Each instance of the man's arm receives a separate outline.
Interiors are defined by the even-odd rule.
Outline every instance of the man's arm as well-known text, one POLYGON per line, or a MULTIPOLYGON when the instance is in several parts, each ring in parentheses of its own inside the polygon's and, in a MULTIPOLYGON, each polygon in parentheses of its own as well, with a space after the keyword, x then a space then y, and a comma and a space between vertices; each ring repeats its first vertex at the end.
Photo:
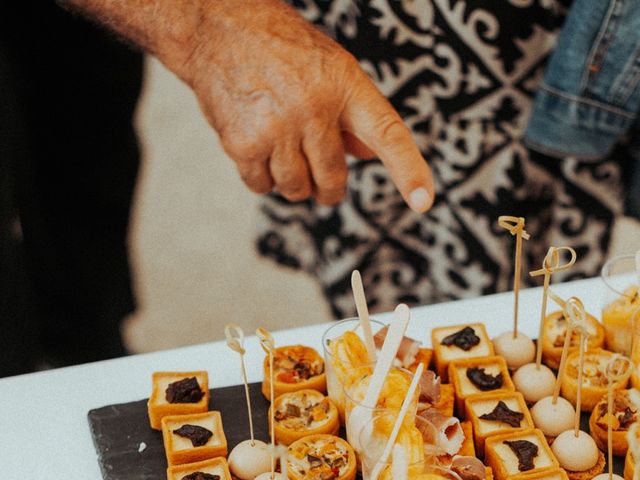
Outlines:
POLYGON ((260 194, 275 189, 293 202, 315 196, 320 203, 335 204, 344 196, 347 173, 344 151, 363 157, 375 155, 382 160, 405 200, 415 211, 424 212, 433 204, 434 187, 430 169, 412 139, 409 129, 348 52, 303 19, 289 6, 278 0, 63 0, 62 4, 80 11, 104 24, 156 56, 193 89, 208 121, 219 134, 224 148, 237 165, 240 174, 249 188, 260 194))

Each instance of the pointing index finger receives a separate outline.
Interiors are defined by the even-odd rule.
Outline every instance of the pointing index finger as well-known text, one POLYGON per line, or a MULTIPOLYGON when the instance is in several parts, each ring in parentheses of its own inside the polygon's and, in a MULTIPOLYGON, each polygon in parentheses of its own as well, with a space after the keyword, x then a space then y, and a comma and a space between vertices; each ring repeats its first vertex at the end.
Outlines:
POLYGON ((341 115, 342 128, 352 133, 378 156, 390 173, 392 179, 408 205, 415 211, 421 213, 426 211, 432 206, 435 192, 431 170, 414 141, 410 132, 399 115, 382 95, 366 75, 362 71, 360 80, 355 82, 341 115))

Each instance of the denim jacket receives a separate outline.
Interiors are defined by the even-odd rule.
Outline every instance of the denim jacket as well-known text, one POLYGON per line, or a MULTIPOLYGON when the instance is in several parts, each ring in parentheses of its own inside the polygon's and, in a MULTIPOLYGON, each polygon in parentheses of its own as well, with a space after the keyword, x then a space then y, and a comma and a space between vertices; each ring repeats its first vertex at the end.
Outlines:
MULTIPOLYGON (((525 142, 530 148, 557 157, 601 158, 611 153, 618 142, 638 127, 640 115, 640 0, 575 0, 565 23, 537 94, 525 136, 525 142)), ((640 214, 640 168, 636 168, 633 198, 640 214)), ((633 138, 637 143, 628 150, 636 156, 636 165, 640 167, 640 139, 633 138)))

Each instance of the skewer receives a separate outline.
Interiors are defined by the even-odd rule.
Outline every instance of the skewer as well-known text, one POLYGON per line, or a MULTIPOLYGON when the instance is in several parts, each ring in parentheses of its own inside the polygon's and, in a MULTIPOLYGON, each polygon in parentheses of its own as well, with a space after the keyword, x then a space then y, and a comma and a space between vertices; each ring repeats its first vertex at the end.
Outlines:
POLYGON ((574 422, 574 434, 576 438, 579 437, 580 427, 580 417, 581 409, 583 377, 584 361, 584 357, 587 345, 586 342, 588 335, 589 335, 584 321, 584 317, 581 317, 579 322, 574 328, 580 334, 579 353, 578 373, 577 384, 576 411, 574 422))
POLYGON ((362 328, 364 341, 367 351, 370 363, 375 363, 377 358, 375 345, 369 315, 365 294, 360 273, 358 270, 353 270, 351 280, 352 288, 360 325, 362 328))
POLYGON ((516 236, 515 265, 513 289, 514 287, 514 309, 513 332, 513 339, 516 339, 518 334, 519 293, 520 289, 521 273, 522 239, 528 240, 531 236, 524 230, 525 220, 523 217, 506 216, 500 216, 498 219, 499 226, 508 230, 511 234, 516 236))
POLYGON ((225 334, 227 346, 232 350, 240 354, 241 369, 245 392, 246 402, 249 422, 251 446, 255 447, 255 440, 250 396, 244 356, 246 352, 244 345, 244 333, 240 326, 230 323, 225 326, 225 334))
POLYGON ((605 369, 605 373, 607 380, 607 443, 608 467, 608 476, 609 480, 613 480, 613 460, 612 431, 613 401, 614 384, 620 380, 630 366, 629 359, 620 355, 614 354, 611 358, 605 369))
POLYGON ((580 321, 580 309, 584 310, 582 303, 577 297, 571 297, 568 301, 564 302, 564 313, 567 320, 567 328, 565 337, 555 386, 552 399, 552 404, 556 406, 561 388, 562 380, 564 376, 566 368, 566 360, 568 356, 569 349, 574 328, 580 321))
MULTIPOLYGON (((564 246, 566 247, 550 247, 543 261, 542 269, 530 272, 530 276, 534 277, 544 275, 543 288, 543 293, 541 315, 538 339, 543 339, 544 330, 543 330, 547 307, 549 285, 552 274, 569 269, 575 262, 578 256, 573 248, 564 246), (568 251, 571 256, 570 260, 564 264, 560 263, 560 251, 568 251)), ((536 354, 536 366, 539 371, 542 360, 542 342, 538 340, 536 354)))
MULTIPOLYGON (((270 399, 271 405, 274 405, 274 374, 273 370, 275 343, 273 337, 270 332, 261 327, 256 330, 256 334, 259 339, 261 347, 269 355, 270 395, 270 399)), ((270 422, 271 426, 270 431, 271 447, 271 479, 273 480, 275 475, 275 425, 274 412, 275 408, 271 408, 270 411, 271 417, 270 422)))

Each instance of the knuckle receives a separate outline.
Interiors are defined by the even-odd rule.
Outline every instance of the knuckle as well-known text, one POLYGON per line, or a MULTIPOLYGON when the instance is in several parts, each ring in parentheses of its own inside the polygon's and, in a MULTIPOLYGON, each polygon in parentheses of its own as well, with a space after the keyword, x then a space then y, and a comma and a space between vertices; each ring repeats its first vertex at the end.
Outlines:
POLYGON ((287 200, 294 202, 302 201, 308 199, 311 195, 311 190, 308 186, 296 189, 281 189, 280 192, 287 200))
POLYGON ((223 140, 222 145, 224 149, 230 157, 240 164, 251 163, 262 161, 266 158, 264 145, 258 142, 250 141, 243 141, 239 139, 235 139, 233 140, 223 140))
POLYGON ((373 126, 374 135, 383 142, 389 144, 394 144, 404 142, 409 134, 409 130, 399 117, 391 112, 383 115, 377 119, 373 126))

